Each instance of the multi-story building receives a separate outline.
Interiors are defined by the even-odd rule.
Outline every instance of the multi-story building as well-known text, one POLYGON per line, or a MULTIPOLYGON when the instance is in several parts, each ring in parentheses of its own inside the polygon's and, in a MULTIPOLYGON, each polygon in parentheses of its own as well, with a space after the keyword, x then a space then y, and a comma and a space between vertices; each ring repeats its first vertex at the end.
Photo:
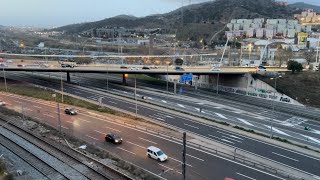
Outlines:
POLYGON ((295 19, 296 19, 302 24, 312 23, 315 24, 320 24, 320 15, 316 15, 318 14, 311 9, 308 9, 304 11, 300 14, 296 14, 294 15, 295 19))

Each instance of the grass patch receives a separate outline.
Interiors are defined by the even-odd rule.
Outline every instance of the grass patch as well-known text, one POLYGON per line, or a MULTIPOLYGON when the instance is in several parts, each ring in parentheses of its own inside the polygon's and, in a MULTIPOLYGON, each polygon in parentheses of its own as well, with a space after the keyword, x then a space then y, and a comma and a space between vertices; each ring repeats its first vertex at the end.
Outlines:
POLYGON ((0 179, 3 180, 13 180, 14 178, 13 174, 9 173, 7 173, 7 168, 5 163, 3 159, 0 159, 0 179))
MULTIPOLYGON (((320 74, 319 72, 315 72, 305 71, 307 72, 302 72, 293 74, 289 72, 282 76, 281 78, 277 79, 277 91, 281 93, 285 94, 303 104, 308 105, 315 107, 320 108, 319 94, 320 90, 320 74)), ((253 77, 259 79, 265 82, 271 86, 274 87, 274 80, 270 80, 270 77, 265 76, 258 74, 257 74, 253 77)))
MULTIPOLYGON (((11 93, 20 95, 27 96, 53 102, 56 100, 58 102, 62 103, 62 98, 62 94, 54 92, 54 91, 46 89, 42 89, 38 87, 35 87, 29 84, 18 83, 14 83, 10 82, 9 84, 8 82, 8 93, 11 93), (52 94, 56 94, 56 99, 52 97, 52 94)), ((63 103, 87 109, 110 114, 131 119, 136 120, 143 122, 146 122, 146 120, 121 112, 106 107, 102 107, 98 105, 82 100, 66 95, 63 96, 64 101, 63 103)), ((5 93, 5 87, 3 83, 0 83, 0 91, 4 91, 5 93)))

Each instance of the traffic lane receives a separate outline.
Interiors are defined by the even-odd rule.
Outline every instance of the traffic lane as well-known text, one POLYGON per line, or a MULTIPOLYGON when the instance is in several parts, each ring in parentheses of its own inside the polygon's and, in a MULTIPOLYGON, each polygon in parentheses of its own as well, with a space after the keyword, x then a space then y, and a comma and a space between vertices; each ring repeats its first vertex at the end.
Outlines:
MULTIPOLYGON (((295 162, 290 161, 290 159, 284 158, 278 155, 274 154, 269 154, 271 153, 266 154, 265 149, 266 148, 261 148, 257 151, 254 152, 258 154, 283 163, 289 163, 290 166, 297 167, 297 165, 301 166, 301 169, 314 174, 314 173, 318 173, 318 171, 314 169, 316 171, 310 172, 311 169, 309 167, 303 166, 300 165, 302 164, 296 164, 295 162)), ((198 126, 200 125, 202 130, 201 132, 196 133, 201 134, 209 138, 210 138, 207 133, 212 131, 205 126, 200 124, 198 124, 191 124, 195 122, 192 122, 188 124, 184 123, 185 119, 179 119, 177 116, 174 121, 170 123, 176 126, 181 127, 181 124, 185 125, 182 128, 186 129, 190 131, 195 131, 200 129, 198 126), (205 133, 204 129, 205 130, 207 131, 205 133), (198 128, 193 128, 196 127, 198 128)), ((297 155, 293 155, 289 152, 282 152, 284 151, 279 149, 277 150, 281 152, 277 152, 275 153, 280 154, 289 157, 294 157, 297 155), (290 155, 286 154, 289 153, 290 155)), ((236 147, 239 147, 252 152, 252 148, 248 148, 247 144, 240 144, 236 147)), ((145 115, 155 114, 155 112, 149 112, 152 111, 148 109, 144 109, 141 113, 145 115)), ((121 104, 122 102, 120 101, 121 106, 127 107, 129 103, 125 103, 121 104)), ((135 110, 130 108, 126 108, 128 111, 135 112, 135 110)), ((307 157, 298 157, 304 159, 307 157)), ((260 145, 255 147, 260 147, 261 143, 260 144, 260 145)), ((167 119, 168 122, 171 119, 167 119)), ((257 144, 256 140, 254 144, 257 144)), ((115 98, 114 101, 116 101, 115 98)), ((270 148, 271 147, 267 148, 270 149, 270 148)))
MULTIPOLYGON (((105 134, 98 133, 90 128, 99 129, 99 132, 104 131, 101 127, 103 127, 106 122, 100 120, 100 121, 93 117, 83 116, 79 115, 73 116, 61 114, 62 132, 66 132, 67 134, 71 134, 77 137, 81 137, 81 139, 85 139, 92 142, 95 141, 99 141, 103 144, 107 144, 103 147, 109 147, 107 149, 121 157, 126 157, 123 159, 130 160, 142 167, 144 167, 153 172, 157 174, 163 172, 163 170, 168 170, 156 163, 155 166, 149 166, 148 161, 143 160, 143 162, 139 163, 138 158, 131 158, 128 156, 129 154, 134 155, 140 155, 144 160, 146 156, 146 149, 142 150, 134 147, 137 147, 125 142, 124 141, 124 146, 122 145, 119 147, 112 148, 111 143, 104 143, 104 138, 105 134), (91 125, 85 124, 81 125, 74 122, 88 122, 91 121, 91 125), (145 165, 147 162, 148 166, 146 168, 145 165), (71 121, 73 123, 67 123, 71 121), (78 119, 81 118, 81 121, 78 119)), ((37 113, 34 111, 30 111, 29 113, 25 113, 26 117, 29 115, 37 119, 41 119, 43 123, 47 124, 52 127, 57 127, 58 123, 56 117, 44 118, 42 119, 41 114, 37 113)), ((52 111, 56 110, 55 107, 52 107, 51 104, 38 104, 36 101, 35 103, 21 99, 19 99, 19 102, 24 103, 32 104, 46 108, 49 112, 51 109, 52 111)), ((171 175, 166 174, 166 177, 170 179, 176 179, 177 177, 173 171, 171 175)), ((174 167, 180 165, 173 161, 165 166, 174 167)), ((136 134, 134 131, 131 135, 125 138, 135 138, 132 135, 136 134)), ((12 107, 16 106, 14 101, 9 102, 12 107)), ((112 125, 108 125, 105 127, 113 127, 112 125)), ((144 133, 140 136, 146 136, 144 133)), ((123 132, 128 132, 128 128, 127 130, 123 132)))
MULTIPOLYGON (((303 170, 310 173, 319 175, 320 171, 318 166, 319 162, 319 159, 314 159, 305 155, 302 153, 298 154, 288 150, 274 146, 272 146, 269 144, 246 138, 240 143, 228 144, 249 151, 274 160, 303 170), (279 154, 294 159, 298 160, 300 163, 291 160, 278 155, 279 154), (271 153, 273 152, 277 153, 277 154, 271 153), (268 151, 265 150, 268 149, 268 151)), ((220 129, 201 124, 196 122, 190 121, 186 123, 186 119, 183 119, 172 114, 167 114, 175 118, 174 120, 167 118, 167 122, 171 120, 170 124, 196 133, 204 136, 212 140, 212 136, 216 136, 218 137, 222 135, 217 133, 220 129)), ((143 113, 149 114, 153 113, 144 109, 143 113)), ((219 142, 226 143, 220 139, 218 139, 219 142)), ((227 133, 231 133, 226 131, 225 131, 227 133)))
MULTIPOLYGON (((133 154, 129 152, 135 151, 133 152, 140 150, 137 146, 138 149, 134 149, 134 147, 130 145, 128 146, 124 146, 126 147, 122 149, 124 154, 121 156, 126 156, 130 154, 133 155, 137 154, 135 153, 133 154), (124 150, 129 149, 126 151, 124 150)), ((91 139, 96 140, 93 138, 99 139, 97 138, 96 138, 96 134, 87 134, 86 136, 91 139)), ((67 121, 67 117, 69 121, 70 118, 74 118, 76 116, 67 116, 64 118, 61 119, 67 121)), ((101 141, 104 142, 104 136, 100 134, 101 141)), ((174 163, 173 165, 167 166, 167 167, 171 168, 176 166, 174 163)), ((211 162, 215 162, 219 161, 217 159, 213 160, 214 161, 208 160, 211 162)), ((174 161, 170 161, 170 162, 174 162, 178 163, 179 166, 182 163, 174 161)), ((72 124, 62 124, 66 126, 68 127, 72 124)), ((143 154, 145 154, 145 151, 144 153, 142 149, 140 153, 143 154)), ((179 151, 175 152, 178 154, 181 154, 181 152, 179 151)), ((204 175, 205 175, 205 173, 200 171, 197 172, 199 172, 204 175)), ((169 154, 168 153, 169 157, 173 157, 173 155, 169 154)), ((230 175, 230 172, 227 172, 226 175, 230 175)), ((52 107, 51 106, 52 110, 54 110, 54 107, 52 107)), ((80 117, 80 118, 85 119, 84 117, 80 117)), ((47 107, 47 109, 51 109, 49 108, 51 107, 47 107)), ((72 132, 72 128, 69 127, 72 132)), ((168 145, 165 145, 165 147, 168 147, 168 145)), ((172 148, 175 149, 179 149, 177 148, 172 148)), ((119 128, 118 126, 117 130, 119 128)), ((169 150, 166 151, 169 152, 169 150)), ((191 170, 190 170, 191 172, 193 171, 191 170)), ((213 176, 216 177, 216 175, 213 176)), ((144 141, 146 140, 145 138, 144 141)), ((205 168, 200 168, 203 169, 205 168)), ((207 172, 209 171, 204 171, 207 172)), ((62 122, 64 122, 63 120, 62 122)), ((75 131, 74 133, 76 133, 75 131)), ((142 136, 141 134, 140 136, 142 136)), ((151 141, 150 139, 149 141, 151 141)), ((139 143, 138 141, 137 143, 139 143)), ((143 157, 145 157, 144 155, 143 157)), ((195 155, 194 157, 196 157, 195 155)), ((233 167, 232 169, 234 169, 233 167)), ((223 176, 225 176, 224 174, 223 176)))

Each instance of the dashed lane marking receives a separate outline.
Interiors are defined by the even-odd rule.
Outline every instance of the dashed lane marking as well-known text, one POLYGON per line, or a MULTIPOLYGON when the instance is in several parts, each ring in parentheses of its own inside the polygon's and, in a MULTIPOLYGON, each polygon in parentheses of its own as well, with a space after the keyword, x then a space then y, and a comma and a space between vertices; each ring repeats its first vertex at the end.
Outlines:
POLYGON ((198 127, 184 123, 185 126, 187 126, 197 129, 199 129, 199 127, 198 127))
POLYGON ((121 131, 113 128, 107 127, 104 128, 109 129, 116 131, 120 133, 121 131))
POLYGON ((310 140, 315 142, 319 144, 320 144, 320 140, 316 139, 316 138, 304 135, 300 134, 306 138, 308 139, 306 140, 310 140))
POLYGON ((237 119, 245 124, 250 126, 254 126, 254 125, 243 119, 239 118, 237 118, 237 119))
POLYGON ((255 180, 257 180, 253 178, 242 174, 240 173, 235 173, 237 174, 248 179, 255 180))
POLYGON ((214 113, 221 118, 225 119, 229 119, 223 115, 219 113, 214 113))
POLYGON ((291 158, 287 156, 273 152, 271 153, 285 158, 298 162, 299 162, 299 160, 291 158))
POLYGON ((143 138, 140 137, 138 138, 144 141, 151 142, 149 143, 157 144, 157 143, 143 138))
POLYGON ((120 147, 117 147, 117 148, 132 154, 135 155, 137 155, 135 153, 128 150, 124 149, 120 147))
POLYGON ((204 160, 200 158, 193 156, 189 154, 185 154, 188 156, 193 158, 204 162, 204 160))
MULTIPOLYGON (((291 137, 290 135, 276 128, 272 127, 272 131, 276 132, 276 133, 280 134, 291 137)), ((263 125, 265 126, 270 129, 271 129, 271 127, 267 125, 263 125)))
POLYGON ((185 106, 180 104, 176 104, 180 107, 185 108, 185 106))
POLYGON ((99 139, 93 137, 88 135, 85 136, 98 141, 99 139))
POLYGON ((128 143, 134 145, 143 149, 145 149, 147 148, 140 145, 133 143, 129 141, 125 141, 128 143))

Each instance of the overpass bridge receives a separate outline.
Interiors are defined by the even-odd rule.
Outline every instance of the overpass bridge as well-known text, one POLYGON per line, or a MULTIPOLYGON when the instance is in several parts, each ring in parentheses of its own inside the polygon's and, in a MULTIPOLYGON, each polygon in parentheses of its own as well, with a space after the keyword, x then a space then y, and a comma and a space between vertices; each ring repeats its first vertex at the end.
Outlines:
MULTIPOLYGON (((255 67, 221 67, 218 69, 213 69, 209 66, 182 66, 183 70, 176 70, 171 67, 167 66, 160 66, 156 69, 142 69, 142 68, 131 70, 129 66, 128 69, 121 69, 119 65, 95 65, 83 66, 71 68, 63 68, 57 65, 52 65, 49 67, 43 67, 32 65, 24 65, 23 67, 19 67, 14 64, 2 68, 3 71, 30 72, 56 72, 67 73, 67 81, 71 83, 71 78, 70 73, 100 73, 105 74, 109 73, 114 74, 122 74, 124 85, 125 83, 127 74, 142 74, 165 75, 180 75, 192 73, 194 75, 222 75, 241 76, 247 73, 252 73, 256 72, 255 67)), ((283 68, 273 67, 267 67, 267 71, 280 72, 288 71, 283 68)))

